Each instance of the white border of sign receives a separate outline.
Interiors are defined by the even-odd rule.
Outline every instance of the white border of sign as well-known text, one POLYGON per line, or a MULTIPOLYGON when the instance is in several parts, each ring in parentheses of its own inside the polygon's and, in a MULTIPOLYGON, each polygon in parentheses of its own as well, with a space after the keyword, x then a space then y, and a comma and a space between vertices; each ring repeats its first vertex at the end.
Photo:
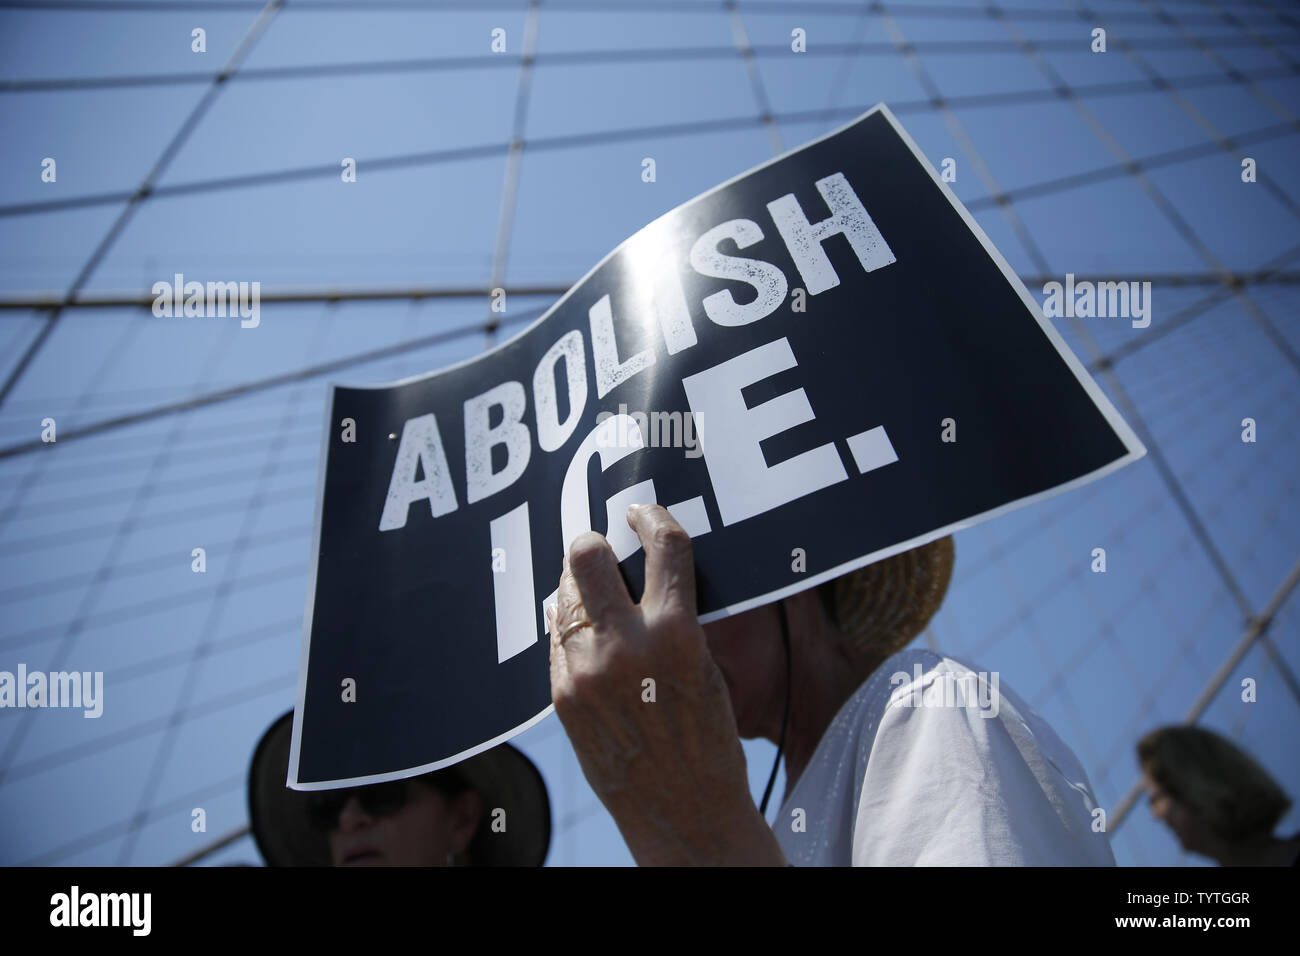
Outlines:
MULTIPOLYGON (((1087 484, 1144 457, 1146 449, 1059 334, 1022 281, 883 101, 849 122, 824 135, 771 158, 685 202, 643 228, 671 215, 675 210, 706 197, 759 170, 836 135, 880 111, 934 180, 1015 290, 1048 339, 1123 442, 1128 453, 1108 465, 1060 485, 853 560, 783 588, 699 617, 702 624, 772 603, 849 572, 999 516, 1087 484)), ((449 766, 514 738, 552 713, 553 705, 500 736, 449 758, 406 770, 320 783, 299 784, 297 780, 300 741, 319 550, 325 469, 321 467, 318 475, 312 549, 312 564, 309 578, 287 785, 297 790, 323 790, 370 784, 411 777, 449 766)), ((386 388, 430 378, 469 364, 503 348, 545 321, 575 290, 641 231, 637 232, 610 251, 530 326, 493 348, 448 367, 390 383, 347 386, 354 388, 386 388)), ((320 462, 324 463, 331 431, 332 403, 326 403, 320 462)))

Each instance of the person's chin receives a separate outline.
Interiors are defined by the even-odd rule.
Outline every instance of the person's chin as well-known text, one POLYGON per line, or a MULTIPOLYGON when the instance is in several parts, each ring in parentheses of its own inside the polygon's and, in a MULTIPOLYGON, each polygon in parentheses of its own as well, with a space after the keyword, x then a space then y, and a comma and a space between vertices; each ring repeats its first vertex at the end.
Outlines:
POLYGON ((733 714, 736 720, 738 736, 742 739, 749 740, 757 739, 763 736, 760 732, 757 727, 750 722, 747 714, 736 709, 733 702, 733 714))

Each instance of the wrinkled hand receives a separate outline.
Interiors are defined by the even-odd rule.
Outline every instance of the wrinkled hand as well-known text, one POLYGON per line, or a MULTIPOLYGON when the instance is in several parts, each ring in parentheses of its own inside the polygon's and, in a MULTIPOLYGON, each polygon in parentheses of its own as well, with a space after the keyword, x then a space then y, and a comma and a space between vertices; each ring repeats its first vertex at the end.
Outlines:
POLYGON ((568 734, 588 782, 614 818, 638 864, 785 864, 780 848, 749 794, 745 762, 724 678, 712 658, 697 618, 692 545, 687 534, 665 508, 657 505, 636 505, 628 510, 628 522, 640 539, 646 555, 646 583, 641 603, 632 603, 612 550, 603 536, 589 532, 574 539, 561 576, 555 610, 547 612, 551 636, 551 685, 555 709, 568 734), (592 624, 573 630, 561 645, 559 638, 570 625, 581 620, 592 624), (654 701, 645 700, 644 678, 654 679, 654 701))

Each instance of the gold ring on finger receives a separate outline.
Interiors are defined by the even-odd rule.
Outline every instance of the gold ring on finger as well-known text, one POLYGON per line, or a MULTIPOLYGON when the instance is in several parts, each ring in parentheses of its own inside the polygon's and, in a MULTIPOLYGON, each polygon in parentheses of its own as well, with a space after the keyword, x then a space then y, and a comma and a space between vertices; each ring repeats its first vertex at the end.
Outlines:
POLYGON ((592 622, 584 619, 569 624, 561 633, 558 642, 562 646, 567 638, 576 631, 586 627, 593 627, 592 622))

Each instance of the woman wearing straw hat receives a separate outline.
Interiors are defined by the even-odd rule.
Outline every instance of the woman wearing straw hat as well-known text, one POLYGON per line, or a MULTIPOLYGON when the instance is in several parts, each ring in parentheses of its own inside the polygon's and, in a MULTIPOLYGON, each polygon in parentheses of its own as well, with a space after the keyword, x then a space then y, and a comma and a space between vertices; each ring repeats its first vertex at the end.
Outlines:
POLYGON ((303 792, 286 787, 293 713, 289 711, 272 724, 255 749, 249 776, 249 808, 251 829, 261 855, 269 866, 541 866, 550 841, 550 809, 544 782, 533 763, 512 745, 501 745, 447 768, 417 777, 345 789, 303 792))
POLYGON ((664 507, 634 504, 626 518, 646 551, 646 582, 641 603, 633 604, 605 538, 589 532, 575 539, 566 558, 555 606, 549 609, 552 698, 588 780, 617 822, 634 857, 641 864, 839 865, 988 864, 1114 865, 1101 812, 1078 760, 1044 721, 998 680, 947 656, 924 650, 904 650, 942 603, 955 556, 951 538, 943 538, 769 605, 703 626, 697 621, 691 540, 664 507), (776 743, 786 765, 786 797, 771 829, 751 798, 740 737, 764 737, 776 743), (653 701, 641 695, 646 677, 655 680, 653 701))

